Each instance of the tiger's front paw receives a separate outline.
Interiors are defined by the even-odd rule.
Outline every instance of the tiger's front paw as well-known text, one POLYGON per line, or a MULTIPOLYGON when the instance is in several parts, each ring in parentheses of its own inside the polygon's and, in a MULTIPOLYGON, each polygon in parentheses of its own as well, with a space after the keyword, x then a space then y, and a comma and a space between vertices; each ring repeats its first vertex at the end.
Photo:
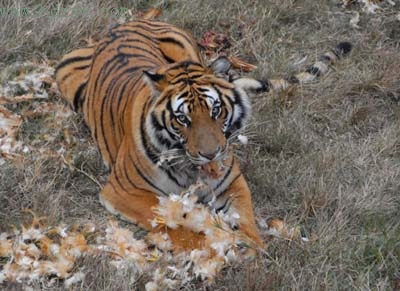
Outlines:
POLYGON ((160 227, 155 228, 152 232, 148 234, 148 238, 153 244, 162 249, 167 250, 171 250, 175 252, 189 251, 195 249, 203 249, 206 244, 206 236, 202 233, 197 233, 186 229, 181 226, 175 229, 160 226, 160 227))

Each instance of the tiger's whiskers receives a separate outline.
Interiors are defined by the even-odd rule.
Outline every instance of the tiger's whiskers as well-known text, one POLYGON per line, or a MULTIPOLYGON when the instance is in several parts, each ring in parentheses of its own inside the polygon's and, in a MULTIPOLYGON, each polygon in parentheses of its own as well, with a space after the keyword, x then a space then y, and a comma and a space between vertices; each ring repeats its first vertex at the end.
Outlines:
MULTIPOLYGON (((181 149, 169 149, 171 150, 162 151, 159 155, 159 159, 157 163, 158 166, 162 166, 166 163, 168 163, 174 160, 179 160, 176 162, 174 162, 179 164, 179 162, 185 155, 183 154, 181 149)), ((170 163, 169 166, 171 165, 170 163)))

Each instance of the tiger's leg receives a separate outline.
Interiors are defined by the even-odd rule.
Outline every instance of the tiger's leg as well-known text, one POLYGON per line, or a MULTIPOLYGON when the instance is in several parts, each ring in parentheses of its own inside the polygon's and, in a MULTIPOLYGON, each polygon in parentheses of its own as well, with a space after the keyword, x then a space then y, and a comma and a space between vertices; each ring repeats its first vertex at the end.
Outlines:
POLYGON ((237 221, 238 231, 239 231, 246 235, 249 239, 248 243, 253 247, 262 247, 264 243, 259 234, 257 229, 251 198, 251 193, 242 173, 231 184, 225 192, 227 197, 230 201, 230 207, 228 211, 236 212, 239 216, 238 223, 237 221))
POLYGON ((155 216, 152 209, 158 205, 159 201, 156 194, 152 192, 136 188, 132 185, 123 181, 124 177, 120 177, 117 179, 113 170, 110 175, 107 183, 100 194, 100 200, 103 206, 109 211, 115 215, 119 215, 123 218, 140 226, 151 232, 156 232, 167 233, 172 243, 174 250, 188 250, 196 248, 200 248, 204 245, 205 237, 203 233, 196 233, 181 227, 174 229, 169 228, 163 225, 154 228, 150 225, 155 216))

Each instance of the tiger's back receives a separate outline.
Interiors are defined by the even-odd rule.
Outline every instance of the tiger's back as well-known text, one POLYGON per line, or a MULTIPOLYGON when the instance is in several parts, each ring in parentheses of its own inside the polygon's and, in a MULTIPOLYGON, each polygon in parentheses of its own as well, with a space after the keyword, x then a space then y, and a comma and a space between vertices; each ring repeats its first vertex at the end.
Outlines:
POLYGON ((62 96, 75 110, 81 110, 103 157, 105 164, 111 166, 115 161, 125 131, 131 130, 131 123, 135 113, 129 110, 143 108, 144 102, 151 94, 149 86, 146 86, 143 76, 143 72, 169 64, 190 61, 203 64, 196 41, 186 32, 174 26, 165 23, 152 21, 135 21, 118 26, 111 30, 107 36, 92 46, 75 50, 64 56, 56 70, 56 78, 62 96))

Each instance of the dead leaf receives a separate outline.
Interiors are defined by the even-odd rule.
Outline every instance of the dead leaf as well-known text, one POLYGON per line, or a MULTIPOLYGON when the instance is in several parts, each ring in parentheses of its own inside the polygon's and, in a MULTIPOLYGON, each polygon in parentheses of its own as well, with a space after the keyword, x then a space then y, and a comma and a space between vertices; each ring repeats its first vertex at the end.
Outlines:
POLYGON ((34 95, 29 93, 30 94, 19 95, 21 96, 9 97, 1 96, 0 99, 0 105, 7 104, 13 104, 31 100, 34 99, 44 99, 40 97, 35 97, 34 95))
POLYGON ((13 113, 7 109, 1 106, 0 107, 0 136, 6 135, 9 137, 14 137, 16 136, 18 127, 21 125, 22 121, 22 117, 13 113))
POLYGON ((2 151, 2 142, 0 138, 0 165, 2 164, 2 160, 6 160, 4 159, 11 161, 15 163, 22 163, 24 156, 20 154, 13 153, 7 152, 2 151))
POLYGON ((52 77, 48 76, 45 76, 41 78, 41 80, 43 83, 48 85, 51 86, 55 81, 52 77))
POLYGON ((232 65, 234 69, 239 69, 245 72, 250 72, 258 68, 257 67, 257 66, 246 62, 236 57, 232 56, 228 57, 228 58, 232 65))
POLYGON ((361 28, 358 25, 358 24, 360 20, 360 16, 359 12, 355 11, 353 16, 350 21, 350 25, 354 28, 361 28))
POLYGON ((51 113, 55 113, 56 117, 60 119, 64 119, 70 116, 70 115, 74 113, 66 106, 62 104, 53 103, 49 102, 46 102, 36 106, 34 110, 26 110, 21 113, 21 116, 26 117, 30 117, 47 114, 51 113))
POLYGON ((67 144, 70 145, 72 144, 73 140, 73 135, 71 134, 69 129, 67 128, 63 130, 64 138, 67 144))
POLYGON ((143 13, 144 14, 139 15, 140 18, 147 20, 151 20, 156 18, 160 16, 162 12, 162 10, 158 8, 152 8, 143 13))
POLYGON ((296 227, 289 227, 284 221, 279 219, 274 218, 267 222, 268 228, 268 234, 277 237, 291 241, 295 239, 301 238, 300 228, 296 227))
POLYGON ((343 8, 347 8, 349 6, 356 1, 354 0, 343 0, 343 5, 342 6, 343 8))
POLYGON ((214 31, 208 31, 203 34, 203 35, 200 41, 200 44, 205 51, 205 55, 211 56, 215 54, 217 52, 222 52, 226 49, 230 47, 231 45, 228 38, 225 34, 221 33, 218 33, 214 31))
POLYGON ((91 36, 88 37, 83 39, 83 40, 86 44, 87 46, 91 46, 95 45, 97 41, 95 40, 93 40, 95 39, 91 36))

